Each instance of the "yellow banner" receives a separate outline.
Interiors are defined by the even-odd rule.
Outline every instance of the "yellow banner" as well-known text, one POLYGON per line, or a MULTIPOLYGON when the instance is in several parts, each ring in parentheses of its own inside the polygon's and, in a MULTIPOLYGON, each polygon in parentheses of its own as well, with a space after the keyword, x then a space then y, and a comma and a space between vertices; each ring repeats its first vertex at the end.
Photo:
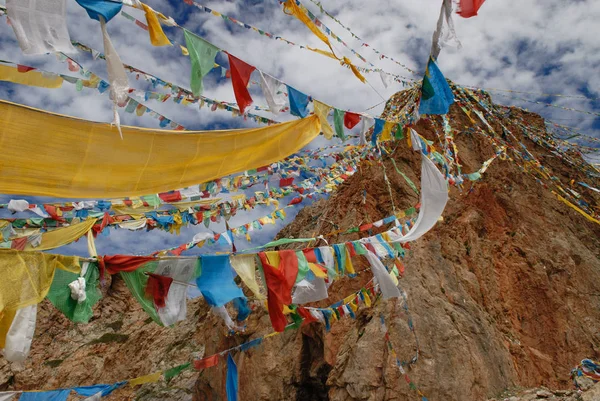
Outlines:
POLYGON ((55 229, 55 230, 43 233, 41 242, 39 246, 35 247, 28 243, 25 247, 25 251, 32 250, 40 251, 54 249, 73 242, 87 233, 92 227, 96 223, 96 219, 90 219, 67 227, 55 229))
POLYGON ((213 180, 224 176, 257 168, 281 160, 299 150, 313 140, 320 132, 320 120, 315 116, 262 128, 236 130, 179 132, 122 126, 123 140, 116 129, 110 125, 55 114, 5 101, 0 101, 0 194, 36 195, 69 198, 102 198, 136 196, 167 191, 213 180))
POLYGON ((79 257, 75 257, 49 254, 38 252, 30 252, 11 250, 0 250, 0 272, 2 272, 2 280, 0 280, 0 312, 7 310, 12 311, 41 302, 48 292, 54 276, 55 269, 59 268, 76 274, 80 273, 79 257))

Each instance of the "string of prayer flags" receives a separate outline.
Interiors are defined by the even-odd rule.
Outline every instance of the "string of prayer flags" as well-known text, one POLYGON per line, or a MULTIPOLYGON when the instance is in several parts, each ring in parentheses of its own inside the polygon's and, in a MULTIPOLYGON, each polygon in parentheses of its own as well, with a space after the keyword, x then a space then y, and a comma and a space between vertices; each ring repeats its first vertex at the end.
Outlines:
POLYGON ((332 54, 337 58, 329 40, 327 37, 310 19, 301 9, 297 4, 295 0, 286 0, 283 4, 285 14, 294 16, 309 28, 311 32, 327 45, 331 51, 332 54))
POLYGON ((57 52, 73 53, 75 50, 71 43, 67 27, 66 11, 67 7, 66 0, 50 0, 36 1, 6 0, 6 6, 8 17, 20 47, 24 54, 30 55, 57 52))
POLYGON ((246 107, 252 104, 253 101, 248 91, 247 87, 252 73, 255 69, 255 67, 248 64, 228 53, 228 55, 231 72, 231 77, 235 98, 241 113, 244 114, 246 107))
POLYGON ((140 4, 143 9, 145 13, 151 44, 154 46, 168 46, 172 45, 170 41, 165 34, 162 28, 159 20, 155 12, 152 8, 145 4, 140 2, 140 4))
POLYGON ((450 106, 454 103, 453 92, 441 71, 440 71, 434 58, 430 57, 422 83, 421 98, 419 109, 419 114, 448 114, 450 106))
POLYGON ((465 18, 469 18, 478 15, 478 11, 485 1, 486 0, 459 0, 459 7, 457 12, 461 17, 465 18))
POLYGON ((202 38, 183 28, 187 49, 189 53, 192 67, 191 76, 191 88, 194 95, 199 96, 203 90, 203 79, 214 67, 216 56, 219 50, 217 47, 206 41, 202 38))
MULTIPOLYGON (((337 59, 341 64, 349 67, 353 73, 361 82, 365 83, 366 81, 364 77, 359 71, 357 67, 353 65, 351 61, 345 56, 341 58, 335 55, 335 53, 328 38, 316 25, 300 6, 296 2, 296 0, 286 0, 283 4, 285 14, 294 16, 304 24, 322 41, 328 46, 332 53, 325 55, 337 59)), ((322 55, 327 52, 319 51, 322 55)))
POLYGON ((288 93, 288 97, 290 106, 290 113, 295 116, 303 118, 308 115, 308 110, 307 108, 310 100, 309 96, 299 91, 288 85, 286 85, 288 93))
MULTIPOLYGON (((341 23, 341 21, 324 9, 322 4, 316 0, 309 0, 319 7, 321 12, 325 14, 349 32, 352 37, 360 41, 362 47, 368 47, 378 55, 380 59, 387 58, 413 74, 417 74, 415 71, 391 57, 384 54, 366 42, 353 32, 352 32, 350 28, 341 23)), ((315 23, 323 27, 326 33, 328 33, 339 42, 348 47, 339 36, 335 35, 332 30, 328 28, 325 24, 308 10, 306 10, 315 23)), ((374 65, 366 60, 366 59, 357 52, 352 49, 350 49, 353 54, 363 61, 374 67, 374 65)), ((388 74, 392 76, 400 82, 404 83, 404 81, 400 80, 400 76, 394 74, 390 74, 380 69, 380 74, 388 74)))
MULTIPOLYGON (((405 380, 411 389, 412 389, 421 397, 421 401, 428 401, 428 398, 424 394, 410 378, 404 368, 405 363, 400 360, 398 356, 393 347, 387 326, 386 326, 383 314, 380 314, 380 319, 382 330, 384 333, 384 338, 391 355, 394 358, 396 366, 397 366, 401 374, 403 374, 405 380)), ((415 335, 414 331, 412 327, 412 321, 409 316, 409 326, 414 335, 415 335)), ((411 364, 415 362, 418 355, 418 352, 414 359, 407 364, 411 364)), ((417 347, 418 350, 418 344, 417 347)))

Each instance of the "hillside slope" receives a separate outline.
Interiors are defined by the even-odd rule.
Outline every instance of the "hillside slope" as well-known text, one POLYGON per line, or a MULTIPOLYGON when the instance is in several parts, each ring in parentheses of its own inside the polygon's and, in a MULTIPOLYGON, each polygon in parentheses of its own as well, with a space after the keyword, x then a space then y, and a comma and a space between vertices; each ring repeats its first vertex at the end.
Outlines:
MULTIPOLYGON (((379 303, 372 308, 358 310, 356 319, 342 318, 329 333, 317 322, 266 340, 261 346, 236 355, 240 384, 240 400, 367 400, 371 401, 419 399, 393 362, 385 341, 379 318, 383 312, 398 358, 409 362, 415 355, 418 340, 418 360, 406 371, 412 382, 431 400, 485 400, 515 386, 531 387, 570 388, 569 372, 583 357, 600 357, 600 225, 593 224, 561 202, 532 177, 509 160, 495 160, 479 182, 465 184, 463 191, 453 187, 444 218, 426 236, 410 245, 403 262, 407 269, 399 284, 407 294, 407 305, 416 334, 412 335, 402 300, 379 303)), ((191 353, 204 349, 207 355, 271 332, 268 315, 257 302, 244 335, 227 336, 223 321, 210 314, 202 299, 189 302, 188 319, 170 330, 151 323, 118 277, 107 287, 90 324, 75 326, 44 300, 39 316, 31 355, 23 371, 13 371, 3 360, 0 364, 1 389, 39 389, 117 381, 185 363, 191 353)), ((383 170, 376 162, 365 163, 331 198, 306 207, 278 237, 309 237, 372 222, 415 205, 420 200, 390 160, 419 186, 420 157, 401 140, 391 154, 383 158, 391 193, 384 179, 383 170)), ((225 363, 199 373, 190 370, 170 381, 119 390, 106 399, 173 400, 225 400, 225 363)), ((456 142, 463 171, 472 172, 495 153, 487 139, 462 130, 474 124, 454 105, 450 115, 451 127, 458 130, 456 142)), ((521 136, 517 125, 507 127, 561 180, 586 178, 546 150, 521 136)), ((356 278, 343 278, 329 289, 330 298, 318 304, 331 304, 365 285, 372 277, 367 269, 356 278)), ((509 112, 532 128, 545 128, 541 117, 513 108, 509 112)), ((422 119, 414 129, 429 140, 437 141, 438 124, 422 119)), ((326 237, 330 244, 359 238, 359 233, 326 237)), ((385 114, 392 116, 402 93, 388 103, 385 114)), ((358 255, 354 263, 360 270, 367 265, 358 255)))

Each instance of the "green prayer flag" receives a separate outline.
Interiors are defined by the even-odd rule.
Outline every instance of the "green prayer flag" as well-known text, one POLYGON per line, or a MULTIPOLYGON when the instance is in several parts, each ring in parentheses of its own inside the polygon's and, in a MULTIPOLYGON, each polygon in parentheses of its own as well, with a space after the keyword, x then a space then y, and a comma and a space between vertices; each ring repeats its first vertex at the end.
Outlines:
POLYGON ((167 370, 164 373, 164 377, 167 382, 171 380, 174 377, 178 375, 183 371, 188 369, 191 367, 191 363, 186 363, 167 370))
POLYGON ((54 277, 50 288, 47 297, 53 305, 63 313, 67 318, 76 323, 88 323, 93 314, 92 308, 98 301, 101 297, 101 293, 98 288, 99 280, 99 271, 96 264, 90 263, 84 276, 86 287, 85 291, 86 295, 86 300, 80 303, 71 297, 71 291, 68 285, 79 278, 79 275, 59 269, 56 269, 54 277))
POLYGON ((146 297, 145 294, 145 290, 148 280, 148 276, 144 273, 153 273, 156 269, 159 262, 153 261, 145 264, 134 271, 130 272, 120 272, 121 277, 123 278, 128 288, 144 310, 151 317, 153 321, 162 326, 163 326, 155 308, 153 300, 146 297))
POLYGON ((202 79, 211 71, 214 66, 216 55, 219 49, 198 36, 189 31, 184 28, 184 34, 186 42, 186 46, 189 52, 192 67, 191 78, 191 88, 194 95, 199 97, 203 90, 202 79))
POLYGON ((344 116, 345 112, 341 110, 337 109, 334 109, 333 118, 334 116, 334 123, 336 134, 336 136, 344 141, 346 138, 344 132, 344 123, 343 125, 344 116))
POLYGON ((296 255, 298 259, 298 275, 297 273, 296 283, 300 282, 301 281, 305 278, 308 273, 310 269, 309 270, 308 262, 303 252, 301 251, 295 251, 296 255))
POLYGON ((153 195, 146 195, 141 197, 142 200, 146 202, 149 206, 154 207, 158 207, 161 203, 161 201, 157 193, 153 195))
POLYGON ((401 124, 397 124, 396 129, 394 133, 395 140, 396 139, 403 139, 404 137, 403 128, 401 124))

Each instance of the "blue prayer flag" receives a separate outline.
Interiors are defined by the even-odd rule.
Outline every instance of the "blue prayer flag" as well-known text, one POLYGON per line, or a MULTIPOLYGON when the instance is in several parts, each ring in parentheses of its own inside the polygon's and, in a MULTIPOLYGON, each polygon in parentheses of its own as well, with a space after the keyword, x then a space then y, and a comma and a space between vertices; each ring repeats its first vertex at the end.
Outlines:
POLYGON ((290 113, 293 115, 298 116, 303 118, 307 116, 308 112, 307 108, 309 101, 309 97, 305 94, 287 85, 288 96, 290 105, 290 113))
POLYGON ((87 12, 90 18, 100 21, 100 15, 104 18, 105 22, 109 21, 115 16, 119 13, 123 5, 121 1, 111 0, 76 0, 78 4, 84 8, 87 12))
POLYGON ((61 390, 50 391, 42 392, 23 392, 18 400, 22 401, 66 401, 69 396, 71 389, 63 389, 61 390))
POLYGON ((234 282, 233 270, 229 260, 229 255, 205 255, 201 257, 201 275, 196 279, 197 285, 205 299, 210 306, 222 306, 235 298, 244 297, 242 290, 234 282))
POLYGON ((372 146, 376 146, 377 142, 377 138, 382 132, 386 121, 382 119, 376 118, 375 119, 375 123, 371 139, 372 146))
POLYGON ((100 384, 96 385, 88 386, 77 387, 73 388, 78 394, 85 397, 89 397, 100 392, 101 392, 103 397, 109 395, 113 391, 123 386, 128 382, 125 381, 112 384, 100 384))
POLYGON ((236 364, 231 355, 232 354, 228 354, 227 365, 227 376, 226 383, 227 401, 237 401, 238 397, 237 398, 238 392, 238 373, 236 364))
POLYGON ((442 73, 439 69, 434 59, 430 57, 425 75, 423 79, 421 99, 419 111, 420 114, 448 114, 450 105, 454 103, 454 97, 451 89, 442 73))

